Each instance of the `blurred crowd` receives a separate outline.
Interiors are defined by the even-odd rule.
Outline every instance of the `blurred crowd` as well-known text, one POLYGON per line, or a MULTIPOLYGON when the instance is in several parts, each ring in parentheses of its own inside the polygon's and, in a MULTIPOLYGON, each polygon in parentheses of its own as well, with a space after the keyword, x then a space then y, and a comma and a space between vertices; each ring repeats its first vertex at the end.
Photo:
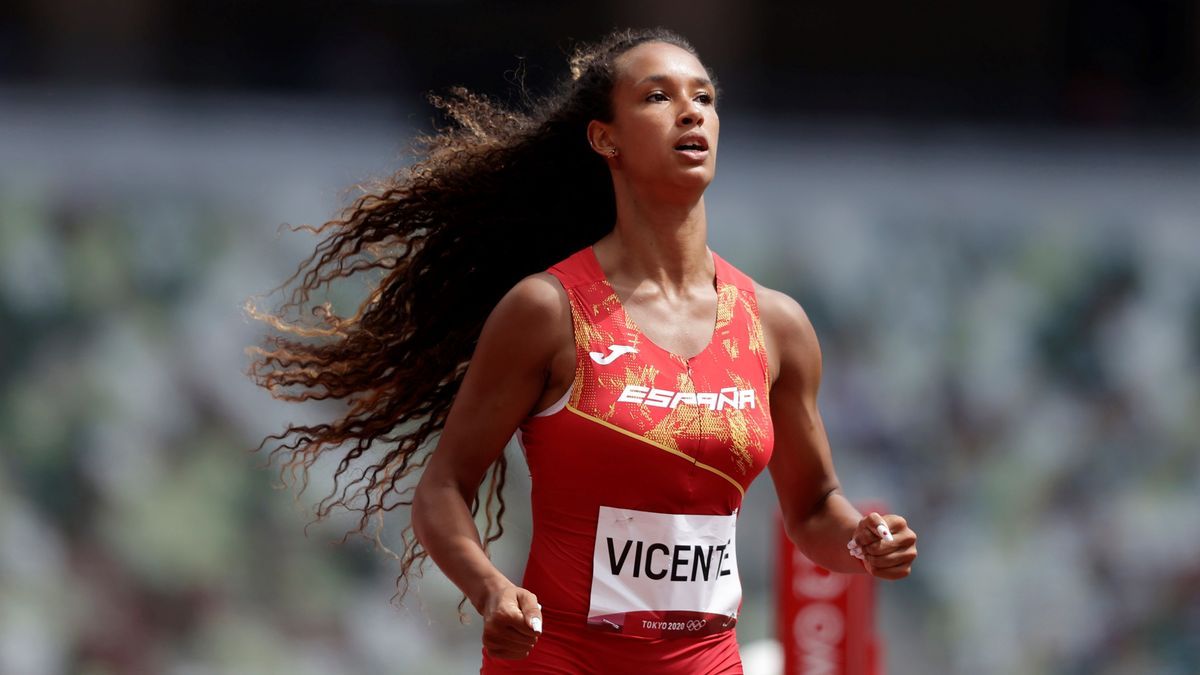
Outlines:
MULTIPOLYGON (((1186 138, 1129 139, 1117 144, 1047 132, 901 133, 849 127, 783 127, 726 119, 717 178, 707 197, 713 248, 761 282, 794 295, 813 319, 825 354, 821 405, 845 492, 854 500, 878 499, 908 519, 921 538, 912 577, 883 587, 878 611, 890 673, 1200 673, 1200 383, 1200 144, 1186 138)), ((394 167, 407 134, 393 110, 331 109, 309 101, 145 101, 109 108, 82 134, 74 105, 30 98, 0 111, 0 367, 0 673, 460 673, 479 668, 478 621, 458 623, 458 592, 432 567, 397 606, 395 560, 360 539, 334 545, 354 523, 332 519, 305 529, 313 504, 331 488, 328 465, 299 497, 252 448, 288 422, 328 418, 337 406, 280 404, 248 382, 244 351, 267 329, 241 314, 242 301, 281 282, 316 243, 310 235, 279 230, 280 223, 317 224, 334 215, 346 186, 394 167)), ((739 526, 746 604, 738 635, 743 644, 770 639, 775 496, 765 476, 752 489, 739 526)), ((495 553, 505 570, 519 576, 529 535, 527 477, 516 464, 509 490, 511 527, 495 553)), ((396 511, 385 524, 383 542, 397 547, 404 514, 396 511)))

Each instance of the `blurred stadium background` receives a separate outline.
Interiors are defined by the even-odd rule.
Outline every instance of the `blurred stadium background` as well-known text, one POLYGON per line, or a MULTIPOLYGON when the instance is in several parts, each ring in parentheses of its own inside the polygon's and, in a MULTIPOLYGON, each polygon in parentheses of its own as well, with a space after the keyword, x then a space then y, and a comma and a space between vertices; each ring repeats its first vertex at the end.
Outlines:
MULTIPOLYGON (((306 2, 14 0, 0 9, 0 672, 17 675, 52 673, 476 673, 479 622, 457 623, 458 592, 432 568, 401 607, 390 604, 396 564, 359 539, 336 545, 350 518, 303 527, 329 485, 325 471, 297 501, 250 448, 291 421, 332 415, 332 408, 277 404, 241 374, 262 327, 243 316, 241 302, 282 282, 316 241, 278 226, 328 220, 355 182, 391 172, 413 132, 429 129, 433 113, 422 94, 461 84, 504 98, 516 80, 539 92, 563 73, 569 39, 594 39, 614 25, 667 25, 690 37, 724 85, 720 169, 708 195, 712 246, 751 275, 800 299, 816 323, 826 359, 821 402, 843 486, 853 499, 879 498, 910 519, 921 536, 921 555, 909 580, 881 586, 880 617, 889 673, 1200 673, 1200 2, 1186 1, 830 4, 772 3, 516 3, 384 1, 306 2)), ((746 602, 738 639, 760 646, 771 637, 774 497, 765 477, 753 489, 739 523, 746 602)), ((509 491, 511 527, 495 558, 517 577, 529 537, 527 486, 519 469, 509 491)), ((397 545, 402 516, 387 522, 384 542, 397 545)))

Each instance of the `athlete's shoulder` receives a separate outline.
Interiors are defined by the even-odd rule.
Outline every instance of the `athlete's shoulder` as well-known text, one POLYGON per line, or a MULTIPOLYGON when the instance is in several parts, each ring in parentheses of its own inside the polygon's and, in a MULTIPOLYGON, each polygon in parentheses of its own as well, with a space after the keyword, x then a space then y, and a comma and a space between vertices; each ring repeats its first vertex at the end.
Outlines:
POLYGON ((798 330, 806 333, 814 330, 807 314, 799 302, 788 294, 778 290, 772 289, 755 282, 754 287, 761 319, 765 323, 785 331, 794 331, 798 330))
POLYGON ((798 367, 802 371, 819 377, 821 356, 817 335, 810 319, 800 303, 786 293, 755 283, 755 292, 772 372, 778 374, 798 367))
POLYGON ((498 315, 507 321, 525 324, 530 327, 539 326, 543 321, 556 322, 565 316, 569 316, 569 300, 560 282, 548 272, 544 271, 529 275, 517 282, 501 299, 492 312, 493 316, 498 315))
POLYGON ((565 293, 554 278, 545 272, 524 277, 505 293, 489 314, 482 328, 476 352, 475 361, 482 355, 485 360, 494 360, 505 368, 520 371, 524 369, 542 369, 558 354, 573 344, 570 311, 565 293))

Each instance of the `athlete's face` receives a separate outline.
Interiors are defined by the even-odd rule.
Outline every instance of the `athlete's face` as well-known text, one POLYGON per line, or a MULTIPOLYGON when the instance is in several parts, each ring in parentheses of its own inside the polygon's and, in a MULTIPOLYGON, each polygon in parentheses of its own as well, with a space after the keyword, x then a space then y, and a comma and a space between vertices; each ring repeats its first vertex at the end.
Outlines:
POLYGON ((612 94, 614 117, 610 123, 594 122, 589 131, 593 146, 602 154, 611 147, 618 150, 616 158, 609 160, 614 171, 625 172, 632 181, 645 181, 690 190, 703 190, 713 178, 715 170, 719 123, 715 105, 716 92, 702 63, 688 51, 671 44, 652 42, 639 45, 616 58, 617 76, 612 94))

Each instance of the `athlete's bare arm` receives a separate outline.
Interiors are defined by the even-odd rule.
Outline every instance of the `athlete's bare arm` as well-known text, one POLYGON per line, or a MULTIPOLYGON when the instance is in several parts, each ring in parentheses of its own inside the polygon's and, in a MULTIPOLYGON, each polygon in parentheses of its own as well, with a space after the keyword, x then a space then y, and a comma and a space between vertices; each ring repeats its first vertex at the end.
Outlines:
POLYGON ((485 556, 470 508, 487 469, 495 462, 522 419, 540 409, 543 398, 562 394, 573 371, 574 353, 569 304, 559 283, 547 273, 541 273, 522 280, 502 298, 486 321, 460 389, 451 407, 443 432, 417 486, 412 505, 413 532, 438 566, 465 594, 484 620, 484 645, 490 654, 504 659, 526 656, 535 642, 541 619, 535 596, 509 581, 485 556))
POLYGON ((774 449, 768 468, 777 491, 787 534, 806 556, 828 570, 846 573, 867 572, 883 578, 894 579, 906 576, 916 553, 916 535, 899 515, 860 514, 843 495, 833 465, 830 447, 816 403, 822 368, 820 348, 813 326, 800 305, 786 294, 755 285, 771 370, 770 404, 775 436, 774 449), (847 553, 847 542, 852 538, 859 542, 866 557, 862 562, 847 553), (875 528, 885 523, 894 538, 890 543, 875 528))

